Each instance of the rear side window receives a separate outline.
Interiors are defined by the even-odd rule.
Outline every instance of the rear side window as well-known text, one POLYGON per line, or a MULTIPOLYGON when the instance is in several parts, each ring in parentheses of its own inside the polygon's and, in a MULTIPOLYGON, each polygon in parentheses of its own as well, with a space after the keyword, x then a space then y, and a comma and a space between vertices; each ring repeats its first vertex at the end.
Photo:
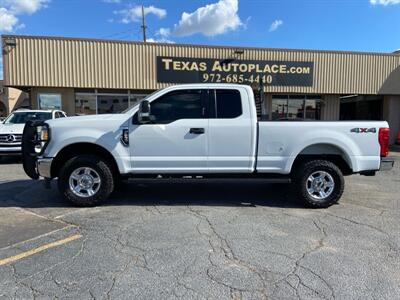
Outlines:
POLYGON ((238 117, 242 115, 242 103, 240 93, 238 90, 221 89, 217 89, 214 93, 215 93, 215 98, 216 104, 215 102, 216 117, 220 119, 227 119, 234 118, 238 117))

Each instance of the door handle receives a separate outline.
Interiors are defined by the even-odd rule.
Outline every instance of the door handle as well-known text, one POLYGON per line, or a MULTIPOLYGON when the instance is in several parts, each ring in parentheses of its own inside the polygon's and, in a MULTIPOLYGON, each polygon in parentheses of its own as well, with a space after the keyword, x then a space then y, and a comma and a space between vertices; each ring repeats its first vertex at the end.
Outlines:
POLYGON ((205 129, 203 128, 190 128, 190 129, 189 133, 192 134, 203 134, 205 133, 205 129))

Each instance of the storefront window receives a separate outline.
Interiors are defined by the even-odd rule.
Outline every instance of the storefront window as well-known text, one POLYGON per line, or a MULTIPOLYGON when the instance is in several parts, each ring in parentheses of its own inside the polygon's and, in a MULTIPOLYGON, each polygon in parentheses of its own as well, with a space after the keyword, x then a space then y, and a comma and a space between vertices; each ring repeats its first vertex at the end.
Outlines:
MULTIPOLYGON (((77 115, 99 114, 118 113, 122 112, 128 108, 133 106, 137 104, 141 99, 145 98, 148 94, 134 94, 127 91, 126 94, 115 94, 109 93, 105 90, 96 91, 96 90, 89 91, 83 90, 79 90, 75 95, 75 111, 77 115)), ((117 92, 123 92, 122 90, 117 92)))
POLYGON ((308 120, 320 120, 321 118, 321 97, 319 96, 307 96, 305 104, 305 119, 308 120))
POLYGON ((340 120, 383 120, 383 96, 369 95, 343 95, 340 99, 340 120))
POLYGON ((100 114, 119 113, 123 111, 129 107, 129 96, 127 95, 98 95, 97 98, 97 113, 100 114))
POLYGON ((38 94, 38 103, 39 109, 61 109, 61 94, 38 94))
POLYGON ((87 115, 96 114, 96 95, 94 94, 89 94, 77 93, 75 97, 75 111, 77 115, 87 115))
POLYGON ((141 100, 147 96, 146 94, 131 94, 130 97, 130 102, 129 107, 133 107, 134 106, 138 103, 141 101, 139 100, 141 100))
POLYGON ((287 115, 286 118, 290 120, 304 119, 303 113, 304 115, 304 96, 289 96, 288 107, 287 115))
POLYGON ((321 98, 320 96, 296 95, 274 95, 272 99, 272 120, 320 120, 320 116, 321 108, 320 109, 321 98))
POLYGON ((287 117, 288 105, 288 96, 284 96, 278 95, 277 96, 273 96, 272 103, 272 119, 275 120, 279 120, 287 117))

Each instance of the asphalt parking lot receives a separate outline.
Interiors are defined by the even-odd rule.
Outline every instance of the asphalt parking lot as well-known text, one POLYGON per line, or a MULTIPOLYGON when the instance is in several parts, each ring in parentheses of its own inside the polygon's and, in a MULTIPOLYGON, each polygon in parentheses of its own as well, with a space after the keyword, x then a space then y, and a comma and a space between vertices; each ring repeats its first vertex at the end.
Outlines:
POLYGON ((29 181, 18 161, 10 159, 0 163, 0 299, 55 299, 172 299, 176 298, 217 299, 400 299, 400 167, 400 152, 396 152, 397 162, 394 170, 373 177, 353 176, 346 178, 346 189, 340 204, 321 210, 305 209, 297 203, 288 185, 273 185, 253 180, 231 181, 220 180, 157 182, 143 180, 126 183, 105 206, 93 208, 74 208, 64 201, 55 189, 45 190, 41 182, 29 181))

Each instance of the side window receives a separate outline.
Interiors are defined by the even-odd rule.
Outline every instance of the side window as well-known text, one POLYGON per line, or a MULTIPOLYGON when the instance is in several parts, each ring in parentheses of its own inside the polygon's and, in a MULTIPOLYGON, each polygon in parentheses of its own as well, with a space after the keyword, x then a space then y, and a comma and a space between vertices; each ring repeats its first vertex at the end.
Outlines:
POLYGON ((223 119, 235 118, 242 115, 242 103, 240 93, 238 90, 218 89, 215 92, 215 102, 216 118, 223 119))
POLYGON ((151 103, 151 115, 155 118, 153 123, 158 124, 167 124, 175 121, 181 119, 198 119, 205 118, 204 99, 202 90, 182 90, 178 91, 174 91, 162 96, 156 100, 151 103))
POLYGON ((60 118, 59 112, 55 112, 55 114, 54 114, 56 119, 59 118, 60 118))

